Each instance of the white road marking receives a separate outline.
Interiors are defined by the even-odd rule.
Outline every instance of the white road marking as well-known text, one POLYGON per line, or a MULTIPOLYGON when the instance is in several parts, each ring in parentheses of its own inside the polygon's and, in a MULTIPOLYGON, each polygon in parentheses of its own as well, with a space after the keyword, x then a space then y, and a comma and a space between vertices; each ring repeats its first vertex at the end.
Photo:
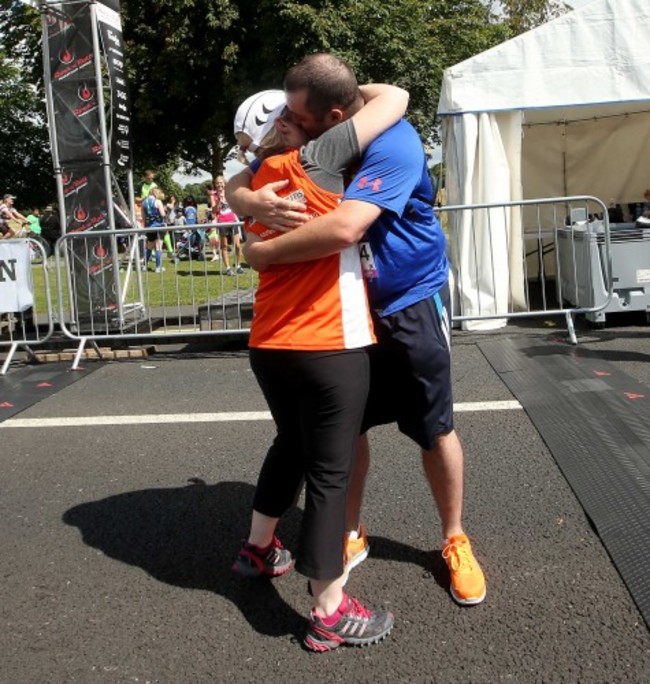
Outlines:
MULTIPOLYGON (((19 418, 9 419, 0 423, 0 429, 13 428, 93 427, 104 426, 183 423, 200 423, 250 421, 272 421, 271 413, 267 411, 249 412, 200 413, 180 414, 161 414, 92 416, 45 418, 19 418)), ((521 405, 516 401, 494 401, 490 402, 474 402, 458 403, 454 405, 455 412, 499 411, 504 410, 521 410, 521 405)))
POLYGON ((474 402, 454 403, 454 412, 467 412, 490 411, 513 410, 521 410, 522 408, 521 404, 515 400, 510 400, 506 401, 474 402))

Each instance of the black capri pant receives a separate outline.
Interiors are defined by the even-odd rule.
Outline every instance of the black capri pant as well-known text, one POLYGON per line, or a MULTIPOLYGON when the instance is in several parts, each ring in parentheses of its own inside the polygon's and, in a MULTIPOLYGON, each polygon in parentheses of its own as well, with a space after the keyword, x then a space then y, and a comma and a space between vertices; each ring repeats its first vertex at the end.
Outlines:
POLYGON ((345 526, 345 510, 349 477, 354 464, 358 439, 369 387, 369 360, 365 349, 322 352, 250 349, 251 365, 276 424, 277 434, 267 454, 260 473, 253 504, 255 510, 270 517, 279 518, 292 506, 304 478, 306 487, 305 508, 301 526, 295 569, 310 578, 326 580, 335 579, 342 574, 345 526))

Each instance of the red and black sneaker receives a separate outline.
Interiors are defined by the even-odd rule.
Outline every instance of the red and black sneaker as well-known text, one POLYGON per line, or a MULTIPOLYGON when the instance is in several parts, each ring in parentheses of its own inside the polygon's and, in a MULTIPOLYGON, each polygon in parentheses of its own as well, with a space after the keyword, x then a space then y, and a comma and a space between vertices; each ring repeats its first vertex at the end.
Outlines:
POLYGON ((336 614, 339 618, 332 624, 328 624, 336 617, 322 618, 316 615, 312 611, 307 634, 304 641, 306 648, 316 652, 323 652, 330 651, 342 645, 364 646, 377 643, 386 637, 391 632, 394 622, 394 615, 387 611, 378 611, 374 612, 366 608, 356 599, 351 597, 344 593, 342 603, 336 614))
POLYGON ((290 552, 284 548, 277 538, 273 537, 272 541, 267 548, 260 548, 244 541, 237 557, 231 569, 246 578, 256 578, 262 576, 277 577, 291 570, 294 564, 294 560, 290 552))

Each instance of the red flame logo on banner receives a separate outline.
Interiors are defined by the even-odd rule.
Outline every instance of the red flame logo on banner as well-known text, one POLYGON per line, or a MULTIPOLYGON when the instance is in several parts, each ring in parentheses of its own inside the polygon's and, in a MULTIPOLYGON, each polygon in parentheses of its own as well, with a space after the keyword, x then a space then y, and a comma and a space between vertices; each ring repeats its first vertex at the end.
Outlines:
POLYGON ((88 216, 88 213, 85 208, 81 206, 77 206, 74 211, 74 218, 76 221, 81 223, 87 220, 88 216))
POLYGON ((59 59, 61 63, 67 65, 73 62, 75 57, 74 53, 67 48, 64 48, 59 55, 59 59))
POLYGON ((100 260, 103 260, 108 254, 108 250, 101 245, 100 243, 93 248, 93 252, 95 257, 100 260))
POLYGON ((92 100, 93 96, 92 90, 88 87, 86 83, 83 83, 78 90, 78 95, 81 100, 85 102, 92 100))

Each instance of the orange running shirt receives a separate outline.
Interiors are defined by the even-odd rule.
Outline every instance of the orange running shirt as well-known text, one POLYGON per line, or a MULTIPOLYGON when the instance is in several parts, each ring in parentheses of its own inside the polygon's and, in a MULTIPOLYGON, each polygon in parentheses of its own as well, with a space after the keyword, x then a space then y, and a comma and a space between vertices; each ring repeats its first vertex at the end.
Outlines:
MULTIPOLYGON (((260 274, 258 289, 256 293, 249 345, 255 348, 303 350, 308 351, 353 349, 373 344, 375 340, 360 263, 358 247, 354 245, 337 254, 309 262, 273 266, 260 274)), ((296 149, 264 160, 252 179, 251 188, 255 190, 270 182, 288 178, 290 182, 280 193, 282 197, 302 201, 307 204, 307 213, 313 217, 328 213, 338 206, 342 196, 319 187, 307 175, 300 162, 300 151, 296 149)), ((281 234, 253 220, 245 229, 265 240, 272 239, 281 234)))

